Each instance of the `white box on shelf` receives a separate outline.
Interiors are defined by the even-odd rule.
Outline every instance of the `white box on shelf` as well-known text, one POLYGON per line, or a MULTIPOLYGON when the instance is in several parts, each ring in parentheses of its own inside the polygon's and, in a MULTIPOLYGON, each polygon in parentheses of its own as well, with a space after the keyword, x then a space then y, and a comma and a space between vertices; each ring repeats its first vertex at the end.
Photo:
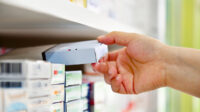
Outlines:
POLYGON ((50 81, 48 80, 31 80, 27 81, 27 87, 25 89, 27 88, 28 90, 28 96, 31 97, 29 98, 34 97, 49 96, 50 94, 50 81))
POLYGON ((31 108, 27 111, 30 112, 51 112, 49 107, 51 106, 49 105, 46 105, 42 106, 38 106, 35 108, 31 108))
POLYGON ((81 99, 83 107, 83 111, 90 109, 88 108, 89 106, 89 102, 87 98, 83 98, 81 99))
POLYGON ((55 103, 51 105, 50 112, 64 112, 64 102, 58 102, 60 103, 55 103))
POLYGON ((1 112, 42 112, 48 112, 51 110, 49 109, 50 103, 50 97, 48 96, 42 97, 28 98, 28 94, 29 94, 25 89, 17 88, 4 88, 4 111, 1 112))
POLYGON ((78 86, 74 86, 66 87, 65 90, 65 98, 66 96, 65 101, 66 102, 70 102, 68 101, 76 100, 81 98, 81 87, 79 84, 78 86))
POLYGON ((95 63, 108 52, 108 48, 107 45, 99 43, 98 41, 94 40, 92 41, 88 41, 76 42, 72 43, 60 44, 42 53, 44 61, 45 60, 54 63, 56 63, 68 65, 75 65, 91 63, 95 63))
POLYGON ((65 82, 65 65, 61 64, 52 64, 52 68, 51 73, 52 73, 51 78, 51 84, 64 84, 65 82))
POLYGON ((81 90, 82 88, 81 93, 82 93, 81 96, 83 98, 88 96, 89 92, 89 84, 87 83, 85 83, 81 85, 81 90))
POLYGON ((50 84, 49 80, 3 80, 5 81, 1 81, 1 84, 2 88, 10 90, 12 89, 14 90, 18 88, 19 89, 23 90, 27 93, 27 97, 30 98, 45 96, 49 96, 50 94, 50 84))
POLYGON ((62 85, 51 85, 51 102, 53 103, 60 102, 64 102, 65 94, 64 84, 60 84, 62 85))
POLYGON ((83 112, 83 108, 82 101, 80 100, 77 100, 73 101, 66 103, 66 112, 83 112))
POLYGON ((4 99, 3 94, 3 90, 0 85, 0 112, 3 112, 3 106, 4 100, 3 97, 4 99))
POLYGON ((28 110, 27 92, 23 89, 19 89, 21 88, 17 89, 4 89, 4 110, 1 112, 27 112, 28 110))
POLYGON ((46 97, 41 97, 32 99, 28 99, 28 103, 27 101, 28 105, 28 112, 50 112, 49 106, 51 105, 50 102, 50 97, 48 96, 46 97))
POLYGON ((46 78, 50 78, 51 74, 51 64, 47 62, 41 61, 22 60, 17 60, 13 59, 11 60, 0 60, 0 79, 23 79, 21 78, 28 79, 35 79, 46 78))
POLYGON ((81 85, 82 83, 82 71, 68 71, 64 74, 67 75, 65 77, 66 79, 65 86, 77 85, 81 85))

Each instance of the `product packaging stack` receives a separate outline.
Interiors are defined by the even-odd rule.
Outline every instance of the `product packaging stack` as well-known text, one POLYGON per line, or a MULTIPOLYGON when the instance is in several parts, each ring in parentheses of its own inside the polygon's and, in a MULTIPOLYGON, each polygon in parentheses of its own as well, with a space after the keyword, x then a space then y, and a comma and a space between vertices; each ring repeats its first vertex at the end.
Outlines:
POLYGON ((49 93, 50 87, 51 66, 51 64, 46 62, 40 61, 20 60, 1 60, 0 63, 0 88, 1 86, 0 93, 1 101, 0 106, 1 112, 49 112, 50 100, 50 91, 49 93))
POLYGON ((64 112, 64 108, 65 108, 64 104, 65 98, 65 88, 64 90, 65 86, 65 65, 61 64, 52 64, 51 75, 51 85, 50 89, 51 87, 50 93, 51 91, 51 106, 50 111, 53 112, 64 112))
POLYGON ((65 81, 66 79, 65 86, 65 112, 82 112, 83 108, 83 104, 81 98, 81 91, 82 85, 81 87, 82 81, 82 72, 80 71, 67 71, 65 74, 65 81))
POLYGON ((89 85, 88 83, 83 83, 82 86, 82 91, 81 98, 83 105, 83 112, 89 112, 89 88, 90 90, 89 85))

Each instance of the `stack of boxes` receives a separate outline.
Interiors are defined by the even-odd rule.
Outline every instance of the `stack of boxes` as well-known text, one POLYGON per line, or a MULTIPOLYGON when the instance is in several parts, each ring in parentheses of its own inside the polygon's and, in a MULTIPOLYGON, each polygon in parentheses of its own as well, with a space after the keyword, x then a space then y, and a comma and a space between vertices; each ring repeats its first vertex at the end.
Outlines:
POLYGON ((83 106, 83 112, 89 112, 89 84, 87 83, 83 83, 82 86, 82 93, 81 97, 83 106))
POLYGON ((91 110, 88 105, 90 101, 89 86, 87 85, 82 85, 82 71, 65 71, 65 65, 76 65, 90 63, 98 62, 98 60, 108 52, 107 46, 96 41, 84 41, 75 43, 61 44, 56 46, 44 52, 43 53, 43 58, 48 61, 54 63, 61 63, 59 64, 53 64, 46 62, 42 61, 20 60, 0 60, 0 112, 82 112, 86 112, 91 110))
POLYGON ((61 64, 52 64, 45 62, 41 61, 19 60, 2 60, 0 63, 0 112, 83 112, 83 103, 81 99, 82 93, 81 95, 82 88, 81 84, 82 84, 82 71, 71 71, 65 72, 65 65, 61 64))
POLYGON ((50 89, 51 95, 51 112, 64 112, 65 91, 64 86, 65 88, 65 65, 59 64, 52 64, 51 75, 52 73, 51 78, 51 91, 50 89))
POLYGON ((1 109, 2 111, 0 112, 27 112, 25 111, 32 112, 49 112, 48 105, 49 107, 49 98, 50 94, 49 93, 50 85, 49 80, 50 82, 51 68, 51 64, 46 62, 40 61, 17 60, 16 60, 2 60, 4 61, 0 61, 0 87, 2 88, 0 93, 4 96, 1 98, 3 105, 1 109))
POLYGON ((65 74, 66 81, 65 84, 65 102, 66 112, 82 112, 82 108, 83 106, 81 98, 81 92, 82 76, 82 72, 80 71, 67 71, 65 74))

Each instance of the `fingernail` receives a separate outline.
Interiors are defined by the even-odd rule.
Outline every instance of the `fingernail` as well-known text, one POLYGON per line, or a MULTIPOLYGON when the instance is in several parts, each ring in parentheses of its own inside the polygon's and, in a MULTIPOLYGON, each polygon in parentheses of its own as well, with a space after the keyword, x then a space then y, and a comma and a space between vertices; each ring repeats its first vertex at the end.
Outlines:
POLYGON ((102 58, 98 61, 99 63, 103 62, 103 58, 102 58))
POLYGON ((102 35, 96 38, 99 40, 100 40, 106 37, 104 36, 106 35, 102 35))
POLYGON ((96 63, 92 63, 91 65, 93 66, 91 67, 95 67, 96 63))

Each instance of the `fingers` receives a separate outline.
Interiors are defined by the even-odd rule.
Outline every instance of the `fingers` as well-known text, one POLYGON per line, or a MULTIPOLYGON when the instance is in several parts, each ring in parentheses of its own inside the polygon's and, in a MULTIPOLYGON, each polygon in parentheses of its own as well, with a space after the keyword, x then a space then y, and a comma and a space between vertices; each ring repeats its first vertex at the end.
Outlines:
POLYGON ((112 79, 115 78, 115 77, 118 73, 117 69, 116 62, 104 62, 96 64, 93 68, 97 71, 104 74, 104 76, 106 83, 110 84, 112 79))
POLYGON ((139 35, 138 34, 130 33, 116 32, 112 32, 104 36, 101 36, 97 38, 99 42, 110 45, 111 44, 116 44, 124 46, 128 46, 129 43, 133 40, 139 38, 139 35))
POLYGON ((112 61, 116 61, 119 54, 120 54, 127 48, 122 48, 122 49, 110 52, 101 59, 100 60, 99 62, 103 62, 112 61))
POLYGON ((134 83, 133 85, 134 81, 133 83, 134 79, 134 73, 132 73, 128 64, 124 63, 120 60, 122 60, 122 58, 125 58, 121 55, 120 54, 117 60, 117 65, 119 69, 118 70, 121 75, 122 73, 123 79, 123 83, 122 83, 126 92, 129 94, 131 94, 135 93, 134 88, 134 83))

